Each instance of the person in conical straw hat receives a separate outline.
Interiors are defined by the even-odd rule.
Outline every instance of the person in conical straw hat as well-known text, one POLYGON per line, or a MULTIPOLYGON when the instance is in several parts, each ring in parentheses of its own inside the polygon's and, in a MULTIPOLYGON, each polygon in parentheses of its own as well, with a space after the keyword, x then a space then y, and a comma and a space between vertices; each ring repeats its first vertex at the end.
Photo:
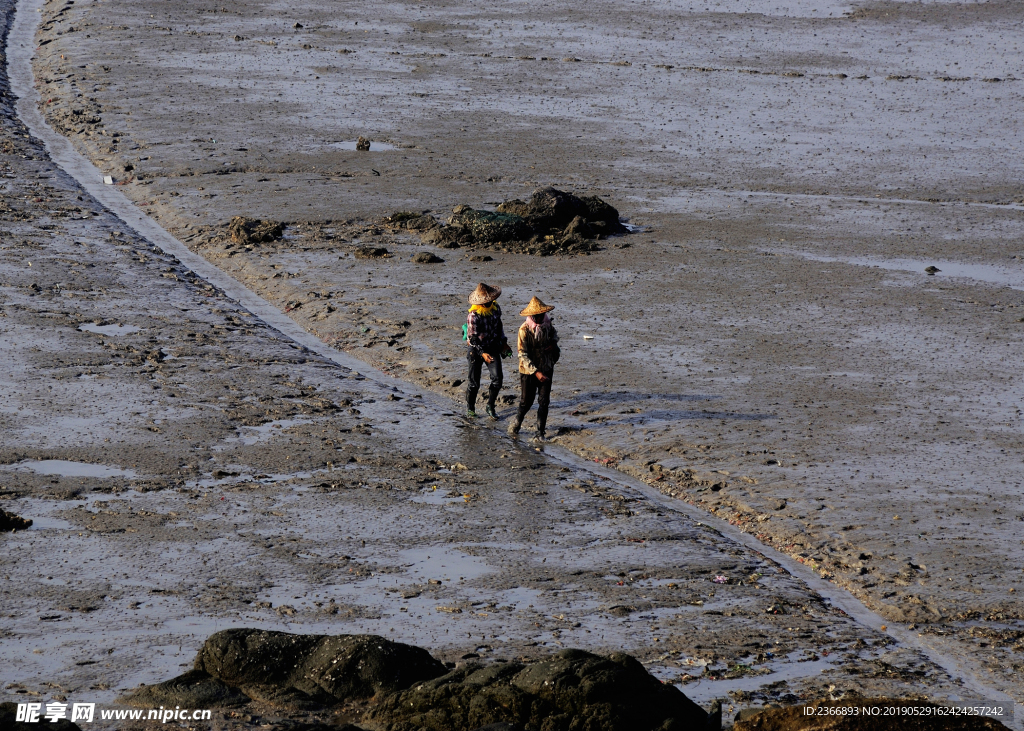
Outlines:
POLYGON ((521 394, 517 415, 509 425, 508 432, 513 437, 518 435, 524 419, 536 398, 538 402, 536 440, 544 440, 552 383, 553 369, 560 356, 559 339, 549 314, 554 308, 534 296, 520 314, 527 319, 519 328, 517 345, 518 349, 521 394))
POLYGON ((498 394, 503 384, 503 376, 501 358, 512 354, 503 330, 500 307, 496 301, 501 293, 501 288, 480 283, 469 297, 470 306, 464 336, 468 348, 467 357, 469 372, 466 391, 467 415, 476 418, 475 406, 483 367, 486 363, 490 379, 486 413, 492 419, 498 419, 495 408, 498 394))

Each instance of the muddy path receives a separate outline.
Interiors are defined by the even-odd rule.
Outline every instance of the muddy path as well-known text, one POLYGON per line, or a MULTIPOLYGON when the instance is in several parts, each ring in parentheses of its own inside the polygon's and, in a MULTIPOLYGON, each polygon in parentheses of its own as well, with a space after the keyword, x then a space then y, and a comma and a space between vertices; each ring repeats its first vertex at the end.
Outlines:
MULTIPOLYGON (((850 329, 855 323, 891 323, 892 313, 922 307, 916 282, 923 274, 900 274, 898 267, 861 277, 865 265, 840 260, 813 232, 874 225, 883 231, 893 209, 915 223, 953 229, 964 220, 963 208, 934 206, 918 214, 899 202, 862 201, 801 202, 800 224, 778 217, 778 201, 733 193, 664 197, 650 210, 641 215, 650 228, 645 233, 610 242, 605 250, 585 259, 527 260, 494 252, 490 263, 461 259, 458 252, 438 251, 447 261, 424 276, 424 267, 407 263, 407 255, 420 250, 414 239, 373 223, 396 206, 400 191, 381 189, 381 199, 366 204, 367 218, 324 221, 322 210, 333 203, 319 200, 313 214, 277 197, 250 191, 226 206, 216 199, 231 194, 237 176, 268 174, 257 167, 253 171, 231 170, 212 186, 145 174, 141 182, 151 184, 118 186, 215 264, 283 310, 288 310, 302 328, 391 373, 457 398, 453 380, 461 377, 457 333, 460 284, 499 275, 510 299, 527 297, 541 275, 544 288, 557 293, 557 302, 573 316, 558 324, 581 345, 558 373, 565 396, 557 406, 561 435, 556 441, 587 458, 608 462, 670 494, 738 523, 765 543, 773 543, 835 582, 850 587, 891 620, 917 624, 912 631, 929 636, 918 641, 965 658, 970 654, 972 670, 1013 693, 1014 642, 1020 644, 1014 587, 986 576, 1015 555, 1012 515, 1003 517, 1016 496, 1012 463, 992 456, 993 449, 974 457, 970 465, 986 475, 1009 478, 1004 491, 988 492, 983 516, 959 516, 965 526, 991 523, 996 540, 959 528, 955 550, 929 544, 925 537, 942 527, 915 529, 911 533, 901 530, 922 516, 914 510, 934 507, 935 486, 942 486, 949 512, 962 512, 963 490, 971 485, 948 484, 948 466, 921 443, 894 445, 888 429, 873 433, 859 443, 847 436, 847 447, 862 453, 869 447, 874 487, 843 499, 818 498, 829 487, 855 478, 857 466, 846 472, 842 463, 824 449, 838 426, 847 435, 865 433, 864 422, 875 422, 879 397, 831 379, 849 377, 852 355, 837 352, 831 335, 838 320, 850 329), (246 214, 265 206, 292 223, 283 242, 248 252, 231 251, 220 230, 221 212, 242 208, 246 214), (786 288, 784 282, 800 282, 792 301, 754 302, 743 308, 758 312, 761 322, 735 318, 732 302, 763 289, 768 265, 773 296, 786 288), (823 302, 854 279, 855 297, 863 307, 839 317, 833 305, 825 315, 808 301, 823 302), (690 344, 661 336, 674 323, 673 309, 682 297, 692 300, 686 304, 690 344), (858 413, 839 415, 831 406, 821 424, 805 419, 797 408, 825 403, 860 404, 858 413), (359 261, 352 256, 357 245, 372 242, 387 245, 397 255, 388 260, 359 261), (894 481, 924 478, 930 482, 896 501, 889 496, 894 481), (908 476, 904 463, 908 452, 926 452, 932 460, 908 476), (850 520, 851 515, 893 513, 891 525, 882 528, 875 519, 868 526, 850 520), (695 275, 708 271, 729 271, 728 287, 709 283, 695 275), (800 330, 815 330, 806 343, 783 337, 782 331, 800 322, 800 330), (709 347, 719 349, 713 362, 741 359, 756 361, 743 368, 724 368, 711 362, 709 347), (584 351, 583 333, 601 336, 592 356, 584 351), (966 576, 949 571, 966 558, 978 573, 966 576), (917 534, 912 553, 905 558, 893 550, 917 534), (772 348, 752 347, 765 340, 765 328, 781 339, 772 348), (686 382, 701 387, 681 394, 676 387, 686 367, 686 382), (639 338, 630 317, 640 315, 649 329, 639 338), (825 378, 815 372, 813 381, 799 372, 830 365, 825 378), (193 208, 178 199, 211 195, 193 208), (672 293, 664 287, 664 272, 674 272, 672 293), (655 312, 637 308, 636 302, 655 302, 655 312), (875 292, 883 288, 888 301, 882 308, 875 292), (822 270, 821 258, 831 253, 830 270, 822 270), (160 186, 162 200, 150 194, 149 185, 160 186), (188 221, 194 210, 206 227, 188 221), (785 357, 785 369, 771 359, 785 357), (973 589, 982 580, 983 597, 973 589), (793 433, 793 423, 807 430, 793 433), (280 215, 282 210, 304 215, 280 215)), ((487 426, 453 426, 436 431, 437 409, 424 408, 422 428, 411 413, 390 425, 390 408, 380 412, 381 423, 367 426, 356 422, 350 434, 375 427, 405 444, 406 454, 435 449, 443 464, 465 464, 473 469, 465 454, 478 454, 494 438, 487 426), (441 455, 466 432, 481 435, 463 450, 441 455)), ((879 387, 890 402, 889 428, 904 429, 895 423, 903 417, 909 435, 924 415, 920 412, 907 413, 905 404, 919 398, 918 384, 882 382, 879 387)), ((970 280, 943 280, 942 292, 927 295, 935 312, 949 297, 972 297, 981 286, 996 301, 994 309, 1013 314, 1012 292, 993 290, 970 280)), ((945 398, 978 399, 991 388, 993 375, 957 372, 956 386, 945 398)), ((903 247, 877 246, 868 237, 854 237, 858 256, 890 257, 916 254, 914 242, 900 236, 903 247)), ((994 240, 1015 230, 1015 213, 997 207, 973 231, 985 230, 994 240)), ((995 441, 994 420, 1004 418, 1002 402, 958 429, 995 441)), ((875 335, 875 347, 856 364, 863 370, 892 368, 886 333, 875 335)), ((635 615, 645 609, 630 604, 615 611, 643 617, 647 632, 636 643, 654 647, 653 633, 661 633, 660 614, 635 615)), ((106 147, 140 143, 132 137, 84 134, 74 139, 103 167, 103 153, 91 147, 90 137, 105 137, 106 147)), ((945 251, 948 257, 985 257, 985 242, 953 242, 945 251)), ((967 345, 972 357, 990 347, 988 366, 998 372, 1000 357, 1015 345, 1012 339, 975 349, 967 345)), ((400 637, 436 648, 441 632, 426 625, 400 637)), ((763 700, 769 696, 743 696, 768 682, 736 680, 736 699, 763 700)), ((941 326, 976 332, 978 325, 968 311, 941 326)), ((40 51, 43 58, 53 58, 73 35, 50 41, 40 51)), ((923 344, 900 353, 918 368, 928 351, 923 344)), ((361 398, 386 405, 386 393, 407 401, 416 391, 399 395, 386 389, 361 398)), ((442 494, 440 506, 473 503, 460 492, 442 494)), ((49 13, 73 17, 74 7, 47 5, 49 13)), ((467 196, 451 185, 440 188, 453 201, 467 196)), ((592 498, 601 492, 584 483, 574 491, 592 498)), ((266 414, 249 417, 255 430, 266 426, 266 414)), ((446 615, 468 614, 466 606, 447 606, 446 615)), ((283 415, 283 429, 307 428, 283 415)), ((637 534, 623 540, 649 546, 651 540, 637 534)), ((380 389, 380 384, 351 375, 362 386, 380 389)), ((939 363, 936 372, 945 376, 955 363, 939 363)), ((953 464, 966 455, 955 451, 943 458, 953 464)), ((94 102, 104 123, 110 107, 94 102)), ((580 467, 567 461, 560 468, 576 474, 580 467)), ((525 486, 538 494, 546 481, 525 486)), ((612 200, 624 210, 628 196, 612 200)), ((317 352, 323 348, 319 343, 304 340, 317 352)), ((638 211, 654 206, 633 201, 638 211)), ((489 468, 506 477, 496 461, 489 468)), ((905 327, 889 340, 905 338, 905 327)), ((619 479, 610 482, 617 490, 625 487, 619 479)), ((998 437, 1011 451, 1016 443, 998 437)), ((955 444, 961 434, 944 434, 955 444)), ((509 588, 523 577, 508 578, 509 588)), ((662 577, 677 588, 675 577, 662 577)), ((290 321, 272 323, 288 329, 290 321)))

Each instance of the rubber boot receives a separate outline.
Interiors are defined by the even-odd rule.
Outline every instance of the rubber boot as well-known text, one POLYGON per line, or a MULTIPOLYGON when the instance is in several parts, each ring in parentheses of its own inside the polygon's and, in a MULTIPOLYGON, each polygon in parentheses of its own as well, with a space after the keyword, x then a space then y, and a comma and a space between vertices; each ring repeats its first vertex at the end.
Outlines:
POLYGON ((508 435, 514 438, 518 436, 522 423, 521 419, 517 416, 510 421, 509 426, 507 430, 508 435))

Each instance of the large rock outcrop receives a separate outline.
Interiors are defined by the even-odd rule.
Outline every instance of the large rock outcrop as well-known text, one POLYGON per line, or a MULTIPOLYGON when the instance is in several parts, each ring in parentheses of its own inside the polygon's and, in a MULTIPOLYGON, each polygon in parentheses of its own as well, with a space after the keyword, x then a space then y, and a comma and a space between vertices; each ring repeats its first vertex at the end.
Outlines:
POLYGON ((621 652, 604 657, 580 650, 565 650, 536 663, 473 664, 450 671, 423 649, 368 635, 299 635, 250 629, 231 629, 211 635, 196 657, 193 670, 169 681, 135 690, 120 702, 143 707, 236 708, 255 702, 290 711, 324 711, 327 718, 341 706, 349 718, 365 713, 357 725, 379 731, 475 731, 479 729, 531 731, 717 731, 719 716, 711 717, 676 688, 652 677, 637 660, 621 652))
POLYGON ((193 671, 155 686, 143 687, 124 699, 136 705, 147 705, 155 700, 164 705, 184 694, 193 697, 199 694, 209 699, 209 705, 237 705, 252 699, 280 707, 305 708, 371 698, 381 693, 392 693, 446 673, 446 667, 423 649, 391 641, 375 635, 301 635, 252 629, 228 629, 209 637, 196 657, 193 671))
POLYGON ((649 674, 637 660, 621 652, 604 657, 579 650, 564 650, 549 659, 528 665, 516 663, 468 666, 387 697, 369 711, 366 720, 388 731, 468 731, 501 722, 523 729, 542 731, 671 731, 689 729, 705 731, 709 715, 673 686, 665 685, 649 674))
POLYGON ((447 248, 494 248, 509 251, 544 255, 564 253, 584 253, 598 249, 596 241, 609 235, 625 233, 627 229, 620 223, 617 209, 595 196, 581 197, 550 187, 535 190, 529 201, 511 200, 500 204, 495 211, 478 210, 466 205, 456 206, 445 226, 426 226, 421 222, 432 217, 399 213, 388 219, 392 226, 420 231, 423 242, 447 248))

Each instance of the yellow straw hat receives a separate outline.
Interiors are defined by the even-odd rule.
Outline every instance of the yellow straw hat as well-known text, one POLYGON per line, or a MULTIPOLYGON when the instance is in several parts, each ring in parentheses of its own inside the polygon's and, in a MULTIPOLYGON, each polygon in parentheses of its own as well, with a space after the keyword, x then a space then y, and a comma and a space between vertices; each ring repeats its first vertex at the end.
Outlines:
POLYGON ((523 316, 529 316, 543 314, 552 311, 555 306, 547 305, 534 295, 530 301, 526 308, 519 313, 523 316))
POLYGON ((500 287, 493 287, 483 283, 479 283, 475 290, 471 294, 468 302, 472 305, 483 305, 492 302, 498 298, 502 291, 500 287))

